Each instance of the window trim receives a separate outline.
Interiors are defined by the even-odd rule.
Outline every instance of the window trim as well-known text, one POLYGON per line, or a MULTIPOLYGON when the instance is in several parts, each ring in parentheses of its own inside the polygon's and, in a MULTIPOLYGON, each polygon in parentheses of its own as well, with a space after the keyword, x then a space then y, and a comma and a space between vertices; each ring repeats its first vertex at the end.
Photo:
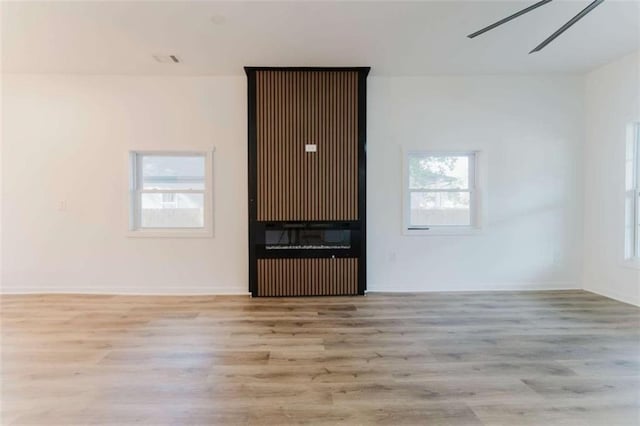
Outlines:
POLYGON ((479 170, 483 167, 480 162, 483 157, 479 150, 443 150, 421 149, 405 149, 403 153, 403 168, 402 191, 403 197, 402 213, 403 217, 402 226, 404 235, 413 236, 442 236, 475 235, 482 233, 482 221, 483 215, 481 199, 482 195, 480 188, 481 182, 481 174, 479 170), (416 154, 426 156, 466 156, 470 157, 469 166, 469 187, 464 190, 449 190, 445 189, 435 190, 412 190, 409 186, 409 157, 416 154), (412 226, 410 220, 410 200, 412 192, 469 192, 471 225, 452 225, 412 226))
POLYGON ((213 156, 215 148, 208 150, 129 150, 128 155, 128 201, 127 206, 128 228, 127 237, 176 238, 209 238, 214 236, 213 227, 213 156), (203 194, 204 200, 204 226, 200 228, 140 228, 139 224, 140 216, 141 194, 144 193, 194 193, 203 194), (173 156, 191 156, 196 155, 203 156, 205 160, 205 190, 183 190, 177 191, 156 189, 143 191, 138 188, 138 182, 141 182, 141 160, 144 155, 173 156))
MULTIPOLYGON (((633 166, 631 188, 627 190, 627 178, 625 172, 624 185, 624 209, 625 215, 623 223, 625 228, 625 234, 627 231, 626 227, 627 221, 627 210, 626 205, 628 197, 632 198, 632 228, 630 239, 631 248, 627 246, 627 239, 628 235, 624 235, 623 241, 625 245, 623 253, 624 261, 625 266, 640 269, 640 122, 634 122, 629 125, 627 144, 630 144, 632 152, 632 162, 633 166), (629 248, 631 249, 629 254, 629 248)), ((625 150, 625 163, 627 159, 627 150, 625 150)))

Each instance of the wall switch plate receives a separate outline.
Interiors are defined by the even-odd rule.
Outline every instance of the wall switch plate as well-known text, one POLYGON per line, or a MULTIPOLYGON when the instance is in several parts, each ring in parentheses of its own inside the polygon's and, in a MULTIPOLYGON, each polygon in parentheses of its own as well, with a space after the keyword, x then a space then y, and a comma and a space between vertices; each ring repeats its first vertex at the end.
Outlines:
POLYGON ((305 147, 305 152, 317 152, 317 145, 315 144, 306 144, 305 147))

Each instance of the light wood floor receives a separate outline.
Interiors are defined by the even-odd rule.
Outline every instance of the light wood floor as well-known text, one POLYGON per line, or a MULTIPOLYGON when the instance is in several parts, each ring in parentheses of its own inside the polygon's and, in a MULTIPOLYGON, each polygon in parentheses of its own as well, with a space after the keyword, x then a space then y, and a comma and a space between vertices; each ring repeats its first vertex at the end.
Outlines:
POLYGON ((252 299, 245 297, 146 297, 43 295, 1 297, 2 339, 2 424, 206 424, 223 425, 264 424, 511 425, 640 425, 640 309, 581 291, 506 293, 452 293, 329 298, 252 299))

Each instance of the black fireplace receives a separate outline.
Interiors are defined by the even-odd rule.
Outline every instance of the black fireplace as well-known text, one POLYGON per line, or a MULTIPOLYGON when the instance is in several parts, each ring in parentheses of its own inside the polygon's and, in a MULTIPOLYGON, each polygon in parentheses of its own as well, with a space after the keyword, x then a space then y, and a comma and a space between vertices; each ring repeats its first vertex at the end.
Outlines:
POLYGON ((263 258, 320 257, 357 257, 360 249, 361 235, 358 222, 267 222, 258 224, 256 247, 258 257, 263 258))

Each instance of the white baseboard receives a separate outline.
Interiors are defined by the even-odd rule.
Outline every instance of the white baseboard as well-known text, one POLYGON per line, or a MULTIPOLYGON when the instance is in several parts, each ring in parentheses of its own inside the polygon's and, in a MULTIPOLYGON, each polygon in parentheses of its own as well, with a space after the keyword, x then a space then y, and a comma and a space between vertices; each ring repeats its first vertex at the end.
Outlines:
MULTIPOLYGON (((218 287, 214 288, 198 287, 178 287, 162 288, 155 290, 142 289, 129 287, 105 287, 95 288, 62 286, 58 287, 42 286, 15 287, 4 286, 0 288, 0 294, 77 294, 100 295, 145 295, 152 296, 171 295, 175 296, 234 295, 249 295, 249 292, 240 290, 236 287, 218 287)), ((396 285, 374 286, 367 289, 367 293, 413 293, 446 292, 500 291, 530 291, 553 290, 578 290, 583 289, 575 283, 569 282, 542 282, 540 283, 507 283, 485 284, 471 283, 443 284, 433 285, 428 288, 411 285, 396 285)))
POLYGON ((589 292, 615 300, 628 304, 640 307, 640 299, 637 295, 635 298, 632 296, 626 295, 613 291, 609 289, 602 289, 584 288, 585 291, 589 292))
MULTIPOLYGON (((368 289, 366 293, 423 293, 446 292, 521 291, 568 290, 583 290, 635 306, 640 306, 640 300, 635 300, 627 295, 619 294, 607 289, 584 289, 571 282, 557 282, 553 283, 527 283, 487 285, 480 286, 474 285, 466 285, 462 286, 458 284, 454 286, 439 285, 435 287, 426 289, 413 286, 378 286, 368 289)), ((212 289, 197 287, 190 288, 180 287, 155 290, 139 290, 130 288, 114 287, 94 289, 69 287, 54 288, 46 287, 1 287, 0 291, 2 295, 56 294, 114 295, 147 296, 209 296, 226 295, 249 296, 249 291, 241 291, 233 287, 223 287, 212 289)))
POLYGON ((574 282, 521 282, 519 283, 466 283, 444 284, 440 283, 431 285, 427 288, 420 286, 410 284, 406 285, 382 285, 372 286, 366 290, 370 292, 416 293, 445 292, 504 291, 533 291, 556 290, 582 290, 581 286, 574 282))
POLYGON ((92 288, 62 287, 58 288, 44 287, 37 287, 4 287, 0 288, 0 294, 6 295, 33 294, 75 294, 98 295, 129 295, 133 296, 137 295, 144 296, 204 296, 227 295, 241 295, 246 296, 250 294, 248 291, 242 291, 235 287, 219 287, 215 288, 189 287, 162 288, 156 290, 138 289, 125 287, 92 288))

